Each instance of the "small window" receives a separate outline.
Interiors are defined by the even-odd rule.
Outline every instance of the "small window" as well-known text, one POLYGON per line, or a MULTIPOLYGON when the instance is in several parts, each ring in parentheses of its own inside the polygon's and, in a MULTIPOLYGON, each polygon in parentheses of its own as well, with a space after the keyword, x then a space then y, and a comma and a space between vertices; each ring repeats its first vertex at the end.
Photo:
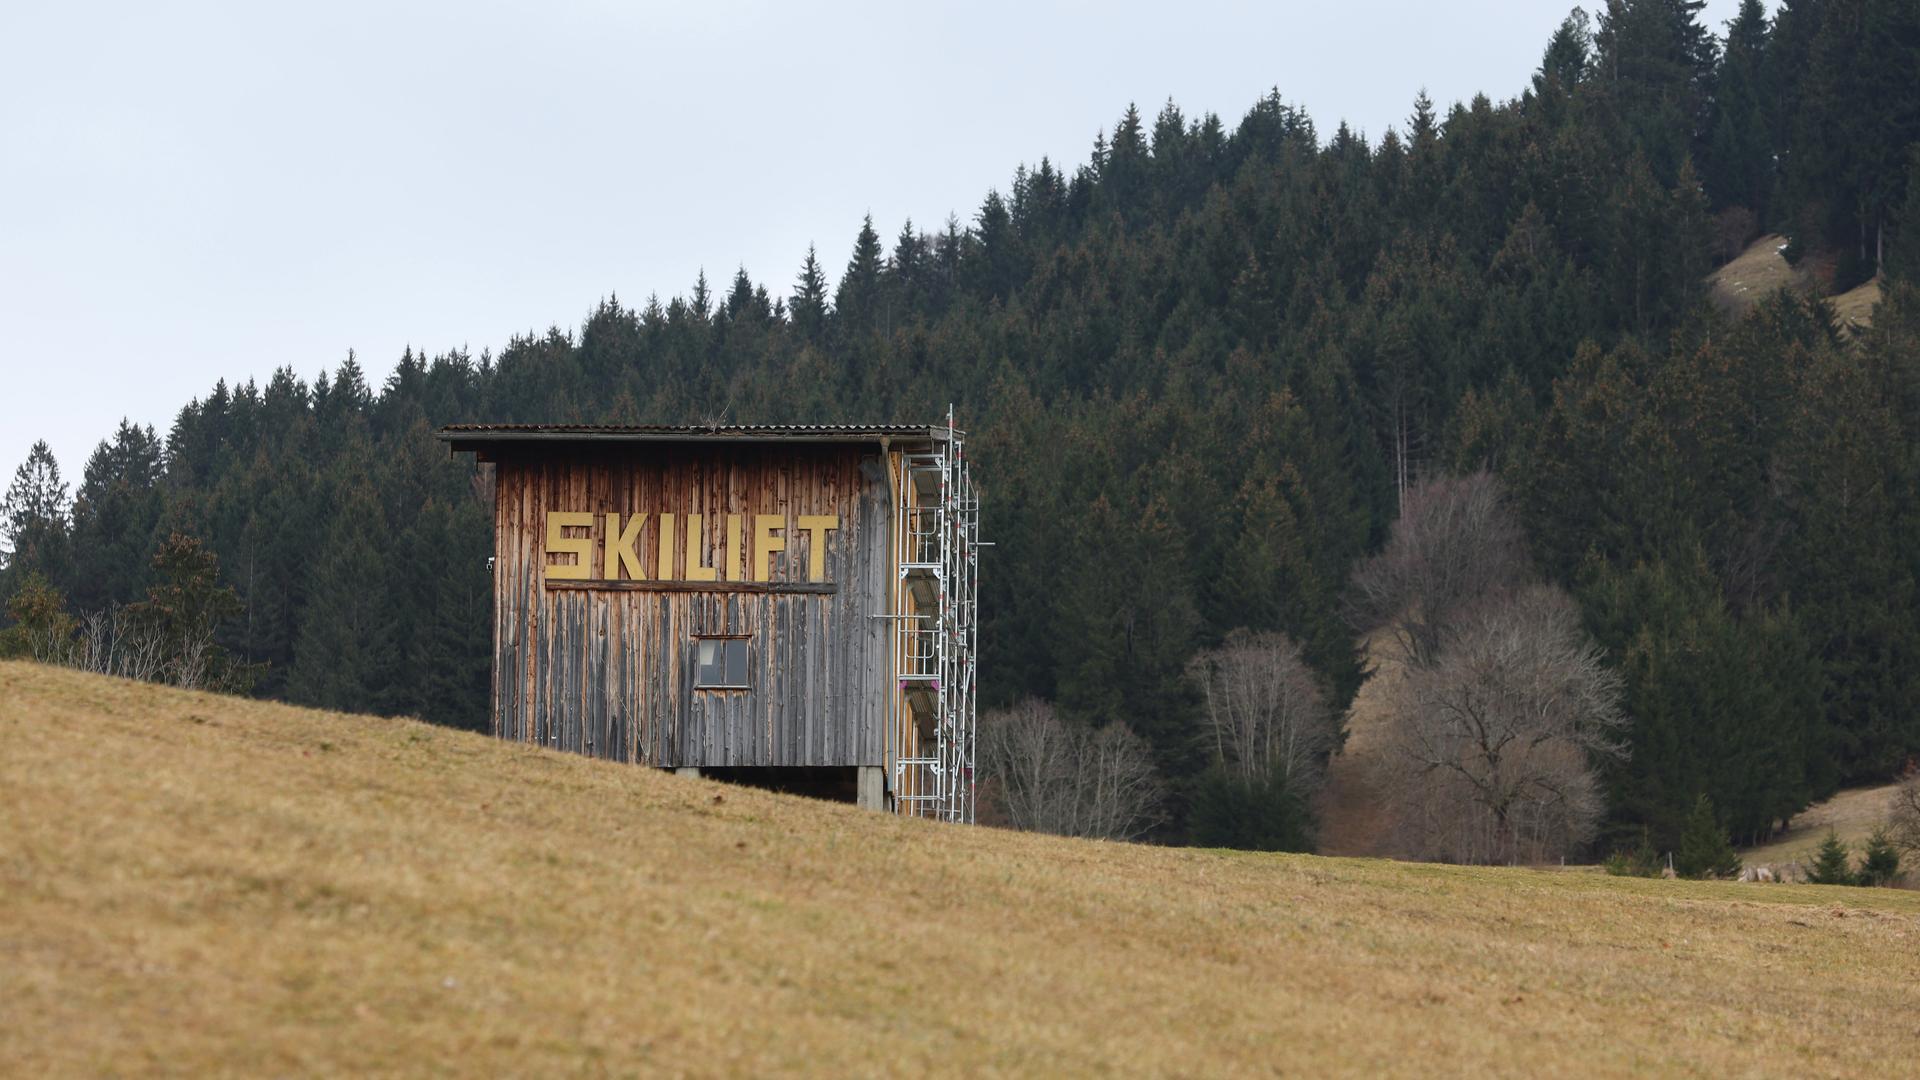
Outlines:
POLYGON ((697 663, 695 687, 699 689, 748 689, 748 638, 703 637, 696 639, 697 663))

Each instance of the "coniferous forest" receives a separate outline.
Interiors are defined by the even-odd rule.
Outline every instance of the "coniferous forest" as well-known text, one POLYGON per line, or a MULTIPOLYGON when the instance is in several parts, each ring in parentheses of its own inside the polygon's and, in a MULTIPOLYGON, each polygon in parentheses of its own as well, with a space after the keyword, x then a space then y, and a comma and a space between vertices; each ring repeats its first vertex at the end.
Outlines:
POLYGON ((1125 723, 1146 742, 1171 795, 1162 838, 1178 840, 1195 805, 1215 805, 1190 660, 1241 630, 1287 634, 1338 710, 1368 677, 1349 612, 1353 568, 1386 542, 1408 486, 1424 476, 1492 471, 1520 515, 1533 574, 1569 592, 1623 687, 1625 752, 1605 763, 1605 846, 1648 833, 1670 847, 1704 794, 1735 837, 1752 837, 1843 784, 1890 779, 1920 748, 1920 146, 1920 7, 1907 0, 1785 0, 1771 18, 1752 0, 1724 30, 1703 25, 1697 0, 1608 0, 1564 21, 1517 99, 1411 103, 1405 124, 1374 139, 1319 125, 1276 90, 1236 118, 1128 108, 1080 161, 1025 164, 970 212, 941 223, 866 223, 847 248, 806 251, 793 280, 695 279, 684 296, 604 299, 582 321, 479 353, 408 351, 377 387, 353 356, 310 378, 284 365, 263 382, 222 383, 180 409, 165 432, 124 422, 69 479, 43 450, 21 466, 7 497, 0 599, 52 595, 70 616, 157 601, 180 559, 211 554, 235 603, 223 608, 217 642, 262 696, 477 728, 487 725, 491 530, 488 481, 430 436, 452 422, 932 422, 955 404, 985 496, 981 686, 990 706, 1038 697, 1076 724, 1125 723), (1783 291, 1735 314, 1711 303, 1706 276, 1751 241, 1773 232, 1836 293, 1880 275, 1884 297, 1867 328, 1840 328, 1824 301, 1783 291))

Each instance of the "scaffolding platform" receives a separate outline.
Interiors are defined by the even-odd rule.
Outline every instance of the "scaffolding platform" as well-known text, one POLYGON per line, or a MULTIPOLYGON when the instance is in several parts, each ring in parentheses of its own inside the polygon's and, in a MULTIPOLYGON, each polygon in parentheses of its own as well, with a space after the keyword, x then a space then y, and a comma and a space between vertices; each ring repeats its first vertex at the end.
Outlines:
POLYGON ((895 758, 892 780, 897 812, 966 824, 975 821, 974 746, 976 727, 977 572, 979 541, 979 503, 965 457, 964 434, 956 428, 950 408, 944 442, 937 442, 926 452, 903 455, 898 507, 904 544, 899 564, 898 611, 894 612, 900 697, 907 715, 901 729, 903 752, 895 758))

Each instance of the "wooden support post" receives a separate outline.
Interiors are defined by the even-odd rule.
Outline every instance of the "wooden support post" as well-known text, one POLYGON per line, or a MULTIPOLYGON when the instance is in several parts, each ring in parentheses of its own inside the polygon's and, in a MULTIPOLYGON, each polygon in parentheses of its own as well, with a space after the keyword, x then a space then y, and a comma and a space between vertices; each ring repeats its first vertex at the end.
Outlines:
POLYGON ((877 766, 859 766, 858 771, 858 787, 857 802, 860 807, 877 810, 884 810, 886 806, 884 776, 884 770, 877 766))

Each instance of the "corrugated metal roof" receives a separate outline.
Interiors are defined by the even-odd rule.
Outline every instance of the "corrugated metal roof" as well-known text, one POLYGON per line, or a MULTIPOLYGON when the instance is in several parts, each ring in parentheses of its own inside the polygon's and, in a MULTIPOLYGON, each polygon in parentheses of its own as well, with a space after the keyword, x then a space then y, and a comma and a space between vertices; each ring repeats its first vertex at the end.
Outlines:
POLYGON ((435 437, 453 444, 456 450, 482 445, 515 442, 672 442, 740 440, 790 442, 870 442, 882 439, 913 439, 944 440, 947 436, 945 425, 873 424, 748 425, 733 424, 711 425, 454 424, 441 428, 435 437))

